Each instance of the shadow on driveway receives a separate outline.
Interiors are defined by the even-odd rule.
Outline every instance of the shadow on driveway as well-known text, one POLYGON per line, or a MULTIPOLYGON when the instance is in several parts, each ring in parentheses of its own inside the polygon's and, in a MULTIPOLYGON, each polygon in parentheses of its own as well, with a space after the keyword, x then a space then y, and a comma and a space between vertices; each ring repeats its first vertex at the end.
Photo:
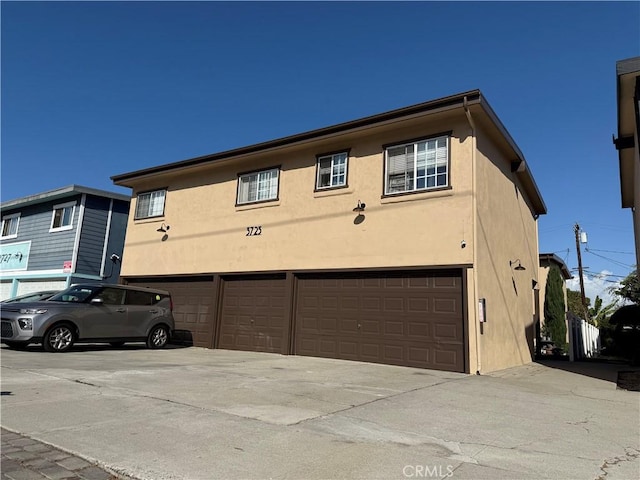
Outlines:
POLYGON ((536 363, 548 367, 586 376, 614 383, 620 388, 636 391, 640 388, 640 367, 636 366, 632 366, 627 362, 619 361, 594 359, 571 362, 566 360, 548 360, 537 360, 536 363))

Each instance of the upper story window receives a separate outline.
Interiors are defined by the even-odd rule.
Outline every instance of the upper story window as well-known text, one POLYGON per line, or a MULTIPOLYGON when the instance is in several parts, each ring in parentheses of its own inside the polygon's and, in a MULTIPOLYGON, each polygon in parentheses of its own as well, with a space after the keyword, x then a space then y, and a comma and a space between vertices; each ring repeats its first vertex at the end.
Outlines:
POLYGON ((317 162, 317 170, 316 189, 326 189, 346 186, 347 178, 347 170, 348 152, 342 152, 342 153, 323 155, 318 157, 317 162))
POLYGON ((136 204, 135 219, 141 219, 160 216, 164 215, 164 207, 165 205, 166 189, 142 193, 138 194, 136 204))
POLYGON ((0 238, 13 238, 17 237, 18 227, 19 223, 20 213, 15 213, 17 214, 12 214, 2 217, 2 222, 1 233, 0 238))
POLYGON ((50 228, 50 232, 66 230, 72 229, 72 224, 76 203, 77 202, 68 202, 68 203, 56 205, 53 208, 53 214, 50 228))
POLYGON ((407 192, 413 192, 449 186, 449 137, 444 135, 439 137, 398 145, 387 147, 385 151, 385 194, 391 194, 407 192))
POLYGON ((238 184, 237 205, 249 203, 273 200, 278 199, 279 168, 273 168, 267 170, 239 175, 238 184))

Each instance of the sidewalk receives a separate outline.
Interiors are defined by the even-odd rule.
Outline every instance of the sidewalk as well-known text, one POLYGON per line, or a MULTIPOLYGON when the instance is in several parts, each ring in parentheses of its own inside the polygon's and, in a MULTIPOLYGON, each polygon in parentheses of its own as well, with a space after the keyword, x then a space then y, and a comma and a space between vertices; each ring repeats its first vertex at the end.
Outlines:
POLYGON ((2 480, 39 480, 43 479, 56 480, 122 480, 128 477, 113 474, 77 456, 70 454, 52 446, 2 428, 0 432, 1 446, 1 463, 0 468, 2 480))

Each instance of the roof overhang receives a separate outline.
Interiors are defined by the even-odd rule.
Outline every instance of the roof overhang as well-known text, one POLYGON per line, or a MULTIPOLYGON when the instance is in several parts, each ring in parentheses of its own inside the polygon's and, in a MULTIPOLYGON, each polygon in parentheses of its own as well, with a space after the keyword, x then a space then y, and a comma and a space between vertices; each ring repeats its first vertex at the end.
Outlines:
POLYGON ((639 147, 636 143, 636 139, 640 137, 640 119, 639 114, 640 88, 640 57, 635 57, 617 62, 616 66, 617 74, 617 92, 618 126, 617 139, 613 139, 615 146, 618 151, 622 208, 629 208, 634 206, 634 191, 637 187, 634 183, 635 154, 639 147))
POLYGON ((170 173, 189 170, 209 164, 228 161, 253 154, 291 147, 322 139, 382 126, 403 120, 450 111, 470 108, 483 126, 501 140, 502 147, 507 149, 509 155, 518 166, 516 171, 531 202, 535 215, 546 214, 547 210, 539 190, 521 152, 480 91, 477 89, 355 120, 290 136, 248 146, 117 175, 111 177, 114 184, 131 188, 138 182, 170 173))
POLYGON ((88 194, 101 197, 130 202, 130 196, 122 194, 76 185, 70 185, 65 187, 40 193, 4 202, 0 204, 0 208, 4 210, 11 208, 22 207, 70 197, 80 194, 88 194))
POLYGON ((539 256, 539 262, 540 266, 546 266, 542 263, 552 264, 556 265, 560 270, 563 277, 566 280, 573 278, 567 266, 563 260, 555 254, 551 253, 540 253, 539 256))

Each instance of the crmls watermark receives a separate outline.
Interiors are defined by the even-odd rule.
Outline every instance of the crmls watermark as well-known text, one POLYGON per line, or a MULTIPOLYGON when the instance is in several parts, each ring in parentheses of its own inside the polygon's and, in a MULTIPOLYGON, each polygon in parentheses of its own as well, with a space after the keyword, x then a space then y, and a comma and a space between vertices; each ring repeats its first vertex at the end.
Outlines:
POLYGON ((405 465, 403 469, 403 475, 407 478, 440 478, 440 479, 452 477, 455 468, 451 465, 444 466, 440 465, 405 465))

